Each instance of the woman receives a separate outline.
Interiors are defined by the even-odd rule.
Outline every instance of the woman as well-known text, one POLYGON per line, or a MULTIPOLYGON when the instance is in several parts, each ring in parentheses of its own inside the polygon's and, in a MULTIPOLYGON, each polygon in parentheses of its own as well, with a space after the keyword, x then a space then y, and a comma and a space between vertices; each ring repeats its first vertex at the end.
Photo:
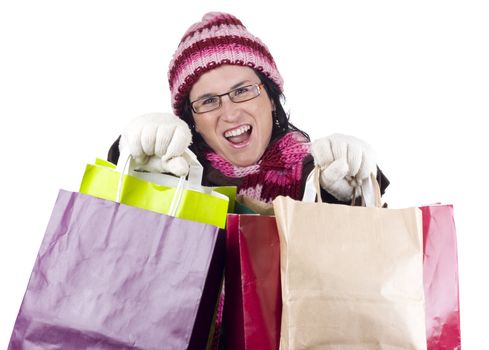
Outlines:
MULTIPOLYGON (((311 144, 308 135, 290 123, 281 103, 283 96, 283 80, 267 47, 256 37, 251 34, 236 17, 223 13, 207 13, 201 22, 192 25, 184 35, 170 63, 168 75, 174 114, 149 114, 138 117, 128 125, 120 138, 114 143, 109 152, 109 161, 116 163, 119 156, 119 147, 127 147, 141 169, 158 172, 168 172, 178 175, 187 174, 188 166, 181 153, 189 146, 204 167, 203 186, 237 185, 240 193, 261 201, 270 202, 280 194, 296 199, 302 198, 307 176, 317 164, 321 167, 320 181, 323 200, 332 203, 350 203, 356 186, 368 178, 371 173, 376 174, 383 193, 389 182, 377 168, 373 153, 365 143, 353 137, 342 135, 334 135, 317 140, 311 144)), ((223 302, 221 297, 216 320, 216 336, 213 342, 213 349, 218 345, 223 302)))
POLYGON ((286 195, 299 200, 303 195, 306 177, 316 164, 321 167, 320 182, 324 201, 332 203, 346 203, 351 201, 356 186, 373 174, 377 176, 383 193, 389 182, 377 168, 373 153, 363 141, 344 135, 333 135, 310 143, 308 135, 291 124, 282 106, 283 80, 267 47, 256 37, 252 35, 236 17, 223 13, 207 13, 201 21, 192 25, 184 35, 171 61, 168 74, 174 114, 149 114, 138 117, 127 126, 121 138, 116 141, 109 151, 109 161, 116 163, 119 155, 119 147, 127 147, 141 169, 182 175, 188 171, 188 165, 182 156, 183 151, 190 146, 204 167, 203 186, 237 185, 240 193, 270 203, 277 195, 286 195))

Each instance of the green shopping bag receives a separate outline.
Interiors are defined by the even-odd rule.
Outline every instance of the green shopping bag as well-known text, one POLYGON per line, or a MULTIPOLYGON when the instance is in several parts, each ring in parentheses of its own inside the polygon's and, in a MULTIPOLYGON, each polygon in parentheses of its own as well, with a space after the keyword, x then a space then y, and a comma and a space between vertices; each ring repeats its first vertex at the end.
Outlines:
POLYGON ((139 172, 134 169, 134 160, 129 156, 121 154, 118 167, 113 164, 99 159, 93 164, 87 164, 79 192, 103 199, 110 200, 164 214, 168 214, 172 211, 172 207, 176 207, 176 217, 209 224, 222 228, 225 227, 227 211, 234 211, 234 201, 236 194, 236 187, 207 187, 201 186, 202 172, 202 167, 193 154, 188 149, 184 155, 189 162, 191 168, 187 180, 184 176, 180 178, 165 174, 139 172), (175 197, 179 199, 178 203, 174 202, 175 197))

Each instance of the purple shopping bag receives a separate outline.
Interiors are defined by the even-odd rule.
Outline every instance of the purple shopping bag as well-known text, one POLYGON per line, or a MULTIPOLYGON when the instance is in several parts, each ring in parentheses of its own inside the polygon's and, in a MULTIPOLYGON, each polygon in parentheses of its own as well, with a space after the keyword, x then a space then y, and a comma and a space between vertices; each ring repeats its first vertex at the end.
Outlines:
POLYGON ((223 272, 224 258, 224 235, 214 226, 172 217, 85 195, 61 190, 56 203, 43 241, 17 318, 8 349, 202 349, 206 346, 223 272))

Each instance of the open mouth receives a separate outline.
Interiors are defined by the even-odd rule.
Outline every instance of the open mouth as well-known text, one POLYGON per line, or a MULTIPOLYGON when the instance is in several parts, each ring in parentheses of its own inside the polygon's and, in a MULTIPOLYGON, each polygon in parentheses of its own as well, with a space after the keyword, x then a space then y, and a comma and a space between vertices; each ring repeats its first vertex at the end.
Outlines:
POLYGON ((231 144, 236 145, 242 145, 246 143, 250 138, 251 132, 252 134, 252 129, 251 125, 247 124, 234 129, 226 131, 224 134, 224 136, 231 144))

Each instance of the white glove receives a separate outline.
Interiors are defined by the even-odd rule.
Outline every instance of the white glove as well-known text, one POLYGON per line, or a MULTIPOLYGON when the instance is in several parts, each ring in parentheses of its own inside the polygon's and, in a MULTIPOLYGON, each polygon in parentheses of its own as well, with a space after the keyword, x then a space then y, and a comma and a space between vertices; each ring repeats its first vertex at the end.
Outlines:
POLYGON ((166 113, 153 113, 140 116, 131 121, 123 131, 119 145, 121 150, 129 146, 129 152, 134 158, 138 169, 154 172, 168 172, 178 176, 187 175, 189 168, 189 164, 182 156, 186 148, 190 145, 192 138, 191 132, 187 124, 182 120, 172 114, 166 113))
POLYGON ((320 177, 320 186, 339 200, 346 201, 351 199, 355 187, 359 186, 373 174, 377 175, 376 156, 372 149, 363 141, 354 137, 340 134, 335 134, 317 140, 312 143, 311 150, 315 164, 321 168, 320 177))

